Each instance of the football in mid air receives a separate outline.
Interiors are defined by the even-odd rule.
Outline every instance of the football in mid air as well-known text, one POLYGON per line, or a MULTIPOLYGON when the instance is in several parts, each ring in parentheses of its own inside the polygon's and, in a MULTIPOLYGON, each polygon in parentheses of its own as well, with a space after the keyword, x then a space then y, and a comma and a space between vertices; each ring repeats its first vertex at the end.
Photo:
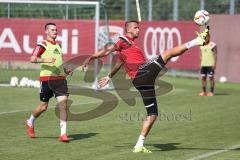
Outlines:
POLYGON ((205 10, 198 10, 195 14, 194 18, 194 22, 198 25, 201 26, 208 25, 210 19, 210 15, 209 12, 208 12, 205 10))

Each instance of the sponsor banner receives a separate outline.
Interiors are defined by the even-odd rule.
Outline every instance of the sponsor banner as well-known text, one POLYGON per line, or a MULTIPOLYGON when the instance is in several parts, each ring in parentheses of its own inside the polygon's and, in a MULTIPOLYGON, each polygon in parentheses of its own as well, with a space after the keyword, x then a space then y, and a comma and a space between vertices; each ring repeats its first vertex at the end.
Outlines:
MULTIPOLYGON (((199 30, 197 26, 191 22, 176 22, 161 21, 157 22, 146 22, 141 25, 141 29, 142 31, 140 35, 139 42, 147 58, 150 59, 158 55, 162 54, 165 50, 170 49, 174 47, 184 43, 196 37, 195 32, 195 31, 199 30)), ((168 67, 170 68, 183 69, 194 69, 194 70, 199 68, 199 47, 196 47, 191 49, 184 54, 179 57, 175 57, 171 59, 170 63, 168 63, 168 67)))
MULTIPOLYGON (((52 19, 54 20, 36 19, 18 19, 10 18, 12 19, 0 18, 0 61, 28 61, 36 44, 44 38, 44 25, 48 22, 55 22, 58 28, 58 36, 57 40, 61 45, 63 50, 64 58, 67 59, 80 55, 86 55, 93 54, 95 50, 95 25, 94 21, 84 20, 60 20, 52 19)), ((140 25, 140 35, 136 42, 143 51, 147 59, 151 59, 161 54, 165 51, 192 39, 196 37, 193 31, 198 30, 196 25, 191 22, 168 22, 160 21, 158 22, 142 22, 140 25)), ((184 69, 199 69, 199 48, 195 47, 180 57, 174 57, 168 65, 169 68, 184 69)), ((110 21, 109 29, 102 25, 99 29, 99 35, 98 48, 102 48, 108 40, 114 41, 119 37, 117 36, 124 34, 124 21, 110 21), (110 37, 105 33, 110 32, 110 37)))
POLYGON ((211 18, 210 29, 211 37, 211 41, 215 42, 217 45, 217 60, 216 75, 216 79, 223 78, 224 78, 229 82, 231 82, 240 83, 240 78, 239 74, 240 66, 240 56, 239 52, 240 48, 240 39, 239 41, 240 34, 239 30, 240 22, 240 15, 212 15, 211 18))
POLYGON ((75 55, 84 54, 89 54, 94 52, 94 45, 95 27, 93 21, 87 21, 81 20, 83 21, 70 20, 72 21, 59 20, 27 19, 13 19, 15 18, 8 19, 0 18, 0 60, 28 61, 31 54, 33 50, 37 43, 43 39, 45 35, 44 31, 44 27, 47 22, 53 22, 57 24, 58 30, 58 34, 57 41, 61 44, 64 56, 65 57, 71 57, 75 55))

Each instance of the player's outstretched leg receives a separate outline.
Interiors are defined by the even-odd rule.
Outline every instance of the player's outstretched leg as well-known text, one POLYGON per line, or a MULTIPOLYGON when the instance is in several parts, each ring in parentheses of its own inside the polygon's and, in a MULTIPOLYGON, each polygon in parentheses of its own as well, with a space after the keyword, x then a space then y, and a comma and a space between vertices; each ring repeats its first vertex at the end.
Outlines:
POLYGON ((201 34, 197 33, 198 36, 194 39, 186 43, 181 45, 165 51, 162 55, 162 58, 165 63, 166 63, 173 57, 174 57, 178 56, 182 54, 189 49, 196 46, 200 46, 204 45, 205 41, 205 38, 208 34, 208 29, 205 29, 201 34))

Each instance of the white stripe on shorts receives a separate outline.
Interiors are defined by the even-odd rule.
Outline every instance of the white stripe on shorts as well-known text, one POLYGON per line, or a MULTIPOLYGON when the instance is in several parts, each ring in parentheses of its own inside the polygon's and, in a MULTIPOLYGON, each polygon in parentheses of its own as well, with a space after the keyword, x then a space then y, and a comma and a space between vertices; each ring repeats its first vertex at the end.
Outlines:
POLYGON ((164 68, 160 65, 162 64, 159 64, 156 60, 152 61, 156 64, 161 68, 164 68))
POLYGON ((147 108, 151 107, 155 104, 153 102, 152 104, 145 106, 147 108))

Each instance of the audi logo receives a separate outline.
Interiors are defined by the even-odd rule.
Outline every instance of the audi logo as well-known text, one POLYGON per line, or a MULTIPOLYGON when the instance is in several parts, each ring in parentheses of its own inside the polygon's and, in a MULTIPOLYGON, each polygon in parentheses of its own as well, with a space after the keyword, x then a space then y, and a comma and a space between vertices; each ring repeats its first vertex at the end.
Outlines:
MULTIPOLYGON (((152 59, 158 55, 163 53, 166 50, 174 47, 181 44, 181 36, 180 32, 177 28, 173 27, 173 28, 164 27, 163 29, 159 27, 156 28, 150 27, 149 26, 145 33, 144 38, 144 52, 147 59, 152 59), (172 44, 176 41, 174 41, 175 37, 177 41, 177 44, 172 44)), ((177 60, 178 58, 179 57, 175 57, 170 60, 173 61, 173 62, 177 60)))

